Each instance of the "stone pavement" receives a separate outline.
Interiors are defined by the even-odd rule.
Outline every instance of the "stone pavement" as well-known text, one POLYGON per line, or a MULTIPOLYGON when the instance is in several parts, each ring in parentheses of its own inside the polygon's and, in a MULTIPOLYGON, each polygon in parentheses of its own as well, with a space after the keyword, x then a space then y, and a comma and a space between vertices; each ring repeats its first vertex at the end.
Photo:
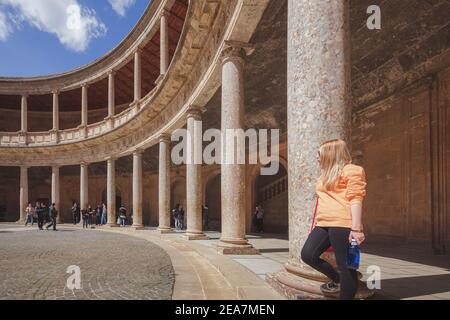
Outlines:
MULTIPOLYGON (((225 256, 217 254, 215 246, 221 235, 217 232, 206 232, 211 240, 188 241, 178 232, 160 235, 153 227, 137 231, 131 228, 100 228, 93 230, 84 230, 68 225, 61 226, 61 232, 55 234, 58 240, 54 246, 49 245, 54 239, 51 232, 23 231, 32 229, 14 225, 0 224, 0 241, 9 245, 0 247, 0 278, 10 270, 12 274, 1 281, 0 298, 53 299, 189 299, 200 300, 204 299, 231 300, 241 299, 260 300, 284 299, 265 282, 266 274, 281 271, 288 258, 288 241, 286 236, 265 234, 261 235, 248 235, 249 240, 262 254, 254 256, 225 256), (73 293, 63 288, 68 275, 60 270, 72 263, 74 259, 82 264, 82 270, 88 269, 88 289, 73 293), (60 276, 55 279, 49 277, 55 275, 55 269, 60 276), (121 276, 120 270, 129 270, 121 276)), ((363 245, 361 268, 364 281, 368 278, 367 267, 373 265, 381 268, 381 290, 377 290, 375 298, 382 299, 450 299, 450 257, 431 255, 429 249, 417 246, 405 246, 392 243, 388 246, 373 242, 363 245)))
POLYGON ((174 285, 175 276, 171 261, 167 253, 153 243, 124 235, 96 232, 92 230, 80 230, 61 227, 59 232, 47 231, 38 231, 36 227, 28 229, 0 224, 0 299, 53 300, 65 300, 106 299, 110 300, 149 299, 171 299, 174 285), (67 280, 71 275, 65 272, 70 265, 80 266, 82 290, 69 290, 66 285, 67 280))

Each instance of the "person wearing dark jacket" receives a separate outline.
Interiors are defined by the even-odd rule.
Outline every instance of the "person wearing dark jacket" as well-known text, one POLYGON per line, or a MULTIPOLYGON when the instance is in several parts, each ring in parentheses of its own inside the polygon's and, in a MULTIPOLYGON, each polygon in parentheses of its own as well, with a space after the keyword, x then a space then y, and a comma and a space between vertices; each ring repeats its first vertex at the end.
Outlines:
POLYGON ((49 208, 49 214, 51 222, 47 225, 46 230, 49 230, 50 227, 53 227, 53 231, 56 231, 56 224, 57 212, 56 207, 54 202, 49 208))
POLYGON ((38 202, 36 205, 36 212, 38 220, 38 226, 39 230, 43 230, 43 226, 45 217, 45 208, 38 202))

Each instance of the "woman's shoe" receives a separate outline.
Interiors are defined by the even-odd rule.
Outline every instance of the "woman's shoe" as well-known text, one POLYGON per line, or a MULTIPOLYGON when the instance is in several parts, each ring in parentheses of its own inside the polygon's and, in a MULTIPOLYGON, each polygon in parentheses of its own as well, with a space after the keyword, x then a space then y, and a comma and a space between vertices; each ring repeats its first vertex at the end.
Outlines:
POLYGON ((323 284, 320 288, 324 296, 333 297, 340 293, 340 284, 333 282, 335 281, 330 281, 330 282, 323 284))

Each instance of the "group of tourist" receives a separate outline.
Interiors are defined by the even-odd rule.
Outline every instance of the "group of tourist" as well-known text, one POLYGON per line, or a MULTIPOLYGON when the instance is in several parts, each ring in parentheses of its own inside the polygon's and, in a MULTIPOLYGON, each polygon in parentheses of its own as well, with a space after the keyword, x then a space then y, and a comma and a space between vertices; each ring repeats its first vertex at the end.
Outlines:
MULTIPOLYGON (((184 221, 185 217, 185 211, 181 204, 177 204, 173 210, 172 211, 172 216, 175 222, 175 226, 176 230, 183 230, 185 229, 185 225, 184 221)), ((206 231, 209 229, 209 208, 207 204, 203 206, 202 207, 202 222, 203 230, 206 231)))
POLYGON ((80 209, 80 206, 75 202, 72 207, 73 224, 78 224, 82 218, 83 224, 83 228, 93 228, 94 226, 105 225, 107 222, 107 208, 105 204, 99 205, 94 209, 89 204, 86 209, 80 209))
POLYGON ((36 219, 37 220, 38 228, 39 230, 43 230, 45 222, 47 223, 46 230, 50 230, 48 229, 53 226, 53 230, 56 231, 56 220, 58 213, 56 207, 54 203, 48 207, 43 203, 37 201, 35 206, 29 203, 25 210, 26 217, 25 220, 25 226, 28 226, 29 222, 33 227, 36 219))

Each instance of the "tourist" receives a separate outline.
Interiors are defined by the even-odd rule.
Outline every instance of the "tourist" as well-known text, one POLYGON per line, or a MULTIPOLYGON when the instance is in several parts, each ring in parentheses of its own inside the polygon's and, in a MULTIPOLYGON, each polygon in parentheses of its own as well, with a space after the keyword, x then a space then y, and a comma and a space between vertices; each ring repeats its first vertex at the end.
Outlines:
POLYGON ((92 208, 90 204, 89 204, 87 208, 88 222, 87 222, 89 227, 92 228, 92 223, 94 214, 95 214, 93 209, 92 208))
POLYGON ((180 230, 183 230, 185 227, 184 221, 185 213, 184 208, 180 205, 179 204, 178 214, 180 226, 180 230))
POLYGON ((95 216, 95 224, 97 227, 100 223, 101 224, 102 208, 103 207, 99 205, 101 204, 99 204, 96 209, 95 216))
POLYGON ((26 216, 25 222, 25 226, 27 226, 30 221, 33 227, 34 222, 33 219, 33 208, 31 203, 28 203, 28 205, 25 210, 26 216))
POLYGON ((205 231, 209 229, 209 209, 208 204, 205 204, 202 209, 202 218, 203 230, 205 231))
POLYGON ((316 189, 318 200, 316 215, 316 224, 305 243, 300 256, 304 262, 327 276, 331 281, 321 286, 324 295, 339 293, 341 300, 350 300, 354 298, 358 288, 358 280, 357 271, 347 268, 347 253, 352 238, 360 245, 365 239, 362 221, 362 202, 366 192, 366 186, 364 169, 359 166, 353 165, 350 153, 345 142, 341 140, 332 140, 321 145, 318 157, 321 173, 317 182, 316 189), (331 244, 334 251, 339 272, 335 270, 331 264, 320 258, 321 254, 327 250, 331 244))
POLYGON ((172 216, 174 220, 175 228, 177 230, 179 230, 178 215, 178 203, 175 208, 172 209, 172 216))
POLYGON ((38 226, 39 230, 43 230, 44 221, 45 217, 45 209, 41 203, 37 202, 36 205, 36 211, 38 222, 38 226))
POLYGON ((74 201, 72 208, 71 208, 73 220, 73 224, 75 225, 80 222, 79 221, 80 210, 78 204, 75 202, 74 201))
POLYGON ((107 223, 107 208, 104 202, 102 205, 101 211, 102 209, 101 214, 101 220, 100 224, 102 225, 106 225, 107 223))
POLYGON ((56 208, 55 203, 52 203, 52 204, 49 209, 49 213, 51 221, 46 227, 46 231, 47 230, 51 227, 53 227, 53 231, 56 231, 56 220, 58 212, 57 212, 56 208))
POLYGON ((256 208, 254 215, 254 219, 256 228, 256 230, 258 233, 262 233, 263 231, 263 224, 264 214, 264 210, 261 205, 258 205, 256 208))
POLYGON ((127 218, 127 213, 126 209, 123 205, 119 208, 119 212, 120 224, 122 227, 125 227, 127 218))
POLYGON ((89 218, 88 220, 89 215, 88 214, 88 210, 86 209, 81 209, 81 213, 83 224, 83 229, 86 228, 88 228, 88 222, 89 218))

